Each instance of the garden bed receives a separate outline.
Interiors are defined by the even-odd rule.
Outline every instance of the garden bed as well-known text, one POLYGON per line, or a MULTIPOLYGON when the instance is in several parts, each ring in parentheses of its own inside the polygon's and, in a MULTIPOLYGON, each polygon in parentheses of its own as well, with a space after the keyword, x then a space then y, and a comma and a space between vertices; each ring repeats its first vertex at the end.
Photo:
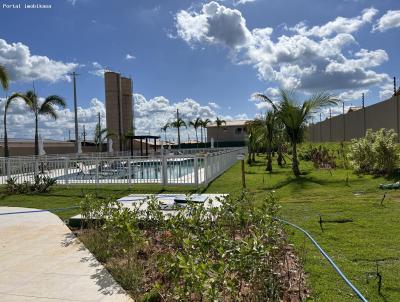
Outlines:
POLYGON ((83 217, 89 218, 87 228, 77 232, 79 237, 94 255, 104 264, 114 277, 135 300, 144 301, 303 301, 308 294, 305 284, 305 277, 298 259, 286 241, 280 224, 271 218, 276 214, 278 207, 274 196, 269 194, 262 206, 258 205, 247 194, 236 198, 220 199, 221 207, 215 208, 190 202, 174 216, 164 219, 159 200, 155 199, 150 200, 146 213, 122 207, 120 203, 110 200, 106 202, 89 197, 82 203, 83 217), (102 222, 90 220, 90 216, 110 217, 102 222))

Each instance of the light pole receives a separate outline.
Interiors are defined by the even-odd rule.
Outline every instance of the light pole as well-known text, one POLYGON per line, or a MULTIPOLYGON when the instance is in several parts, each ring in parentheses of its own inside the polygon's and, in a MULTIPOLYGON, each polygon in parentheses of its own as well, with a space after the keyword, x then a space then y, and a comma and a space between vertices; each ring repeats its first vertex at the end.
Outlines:
POLYGON ((79 141, 78 132, 78 121, 77 104, 76 85, 76 76, 78 75, 75 71, 70 74, 73 78, 73 86, 74 104, 74 113, 75 131, 75 151, 77 154, 79 149, 78 146, 79 141))

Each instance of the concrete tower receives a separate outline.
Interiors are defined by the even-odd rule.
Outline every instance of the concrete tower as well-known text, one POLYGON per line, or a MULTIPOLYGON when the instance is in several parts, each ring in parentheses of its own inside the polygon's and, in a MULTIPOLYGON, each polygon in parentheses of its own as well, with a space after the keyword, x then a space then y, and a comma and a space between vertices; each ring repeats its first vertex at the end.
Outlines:
POLYGON ((128 150, 129 144, 126 144, 125 135, 132 134, 133 125, 132 100, 132 80, 128 78, 122 77, 119 73, 106 71, 104 75, 105 83, 105 94, 106 116, 106 121, 108 132, 112 134, 113 148, 116 151, 124 151, 128 150))

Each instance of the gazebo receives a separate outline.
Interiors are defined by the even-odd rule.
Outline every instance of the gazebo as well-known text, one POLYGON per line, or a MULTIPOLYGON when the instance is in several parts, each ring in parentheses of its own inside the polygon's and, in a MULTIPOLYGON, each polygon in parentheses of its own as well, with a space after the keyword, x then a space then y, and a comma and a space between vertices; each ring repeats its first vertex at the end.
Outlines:
POLYGON ((157 143, 156 145, 157 139, 160 139, 160 136, 146 135, 131 135, 133 136, 128 136, 126 137, 130 140, 130 144, 131 156, 133 156, 133 140, 135 139, 139 139, 140 141, 140 155, 143 156, 143 140, 145 140, 145 154, 147 157, 148 153, 148 144, 149 140, 153 139, 154 141, 154 152, 156 152, 157 148, 157 143))

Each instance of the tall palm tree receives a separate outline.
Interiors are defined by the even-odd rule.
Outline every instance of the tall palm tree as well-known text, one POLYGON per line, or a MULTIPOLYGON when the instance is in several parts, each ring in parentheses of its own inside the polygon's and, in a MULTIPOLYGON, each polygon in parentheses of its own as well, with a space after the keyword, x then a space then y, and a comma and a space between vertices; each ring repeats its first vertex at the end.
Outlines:
POLYGON ((217 149, 219 146, 219 129, 220 129, 222 125, 226 125, 226 121, 217 117, 216 121, 215 121, 217 128, 217 149))
MULTIPOLYGON (((9 85, 9 79, 7 71, 4 66, 0 65, 0 84, 5 91, 8 89, 9 85)), ((4 156, 7 157, 8 157, 8 146, 6 130, 6 114, 9 104, 9 99, 7 99, 7 102, 5 107, 4 116, 4 133, 5 131, 4 140, 4 156)))
POLYGON ((163 140, 167 141, 167 137, 166 134, 167 130, 170 126, 169 123, 166 123, 162 128, 161 126, 161 131, 165 132, 164 133, 164 137, 165 139, 163 140))
POLYGON ((195 119, 197 120, 191 121, 189 122, 189 126, 191 126, 195 129, 196 137, 196 144, 198 149, 198 128, 202 126, 201 125, 202 120, 198 117, 198 118, 195 119))
POLYGON ((66 104, 63 98, 57 95, 53 95, 46 97, 44 101, 40 104, 37 96, 35 92, 30 90, 25 93, 25 98, 31 100, 27 104, 32 112, 34 113, 35 119, 35 155, 39 155, 38 127, 39 117, 41 115, 45 115, 49 116, 55 120, 59 117, 58 116, 55 110, 55 106, 60 106, 65 109, 66 104))
POLYGON ((211 121, 211 120, 207 118, 208 119, 202 120, 201 125, 202 129, 201 127, 202 143, 203 141, 203 128, 204 130, 204 142, 207 142, 207 127, 209 123, 210 125, 211 121))
POLYGON ((25 97, 25 95, 18 93, 14 93, 14 94, 7 98, 6 103, 4 110, 4 116, 3 120, 4 130, 4 157, 9 157, 8 137, 7 132, 7 115, 8 109, 12 102, 16 101, 17 99, 21 99, 25 101, 26 104, 29 104, 30 100, 25 97))
POLYGON ((304 132, 308 119, 318 110, 324 107, 337 104, 338 100, 330 94, 326 92, 322 92, 316 93, 302 102, 298 102, 294 91, 289 91, 281 89, 280 92, 280 98, 276 104, 266 95, 259 93, 254 94, 253 97, 257 98, 263 101, 270 103, 274 110, 278 118, 284 125, 286 134, 292 146, 292 168, 293 172, 296 177, 300 176, 300 173, 297 152, 297 144, 302 142, 304 138, 304 132))
POLYGON ((179 149, 181 144, 180 133, 180 128, 183 127, 187 127, 187 126, 185 122, 182 118, 180 118, 176 120, 170 124, 171 127, 176 128, 177 128, 178 132, 178 147, 179 149))

